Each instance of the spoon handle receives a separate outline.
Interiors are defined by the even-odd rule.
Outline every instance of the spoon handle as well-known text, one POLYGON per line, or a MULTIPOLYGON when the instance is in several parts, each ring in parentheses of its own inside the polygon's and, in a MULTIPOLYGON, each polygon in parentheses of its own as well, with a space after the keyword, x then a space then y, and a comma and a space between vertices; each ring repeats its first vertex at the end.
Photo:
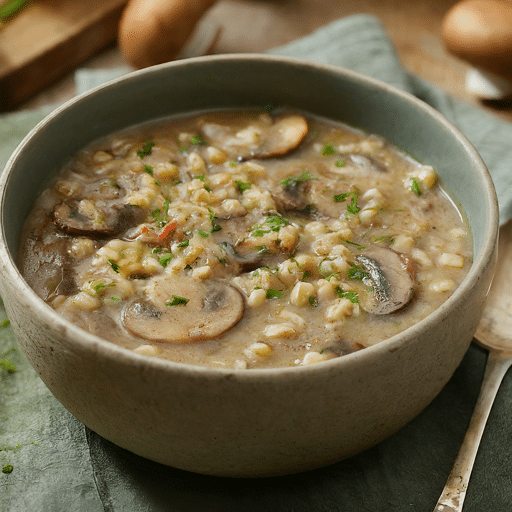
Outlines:
POLYGON ((468 429, 452 469, 449 475, 444 489, 433 512, 458 512, 462 510, 471 473, 478 449, 491 408, 503 378, 512 363, 512 354, 503 352, 498 350, 490 349, 481 389, 475 407, 468 429))

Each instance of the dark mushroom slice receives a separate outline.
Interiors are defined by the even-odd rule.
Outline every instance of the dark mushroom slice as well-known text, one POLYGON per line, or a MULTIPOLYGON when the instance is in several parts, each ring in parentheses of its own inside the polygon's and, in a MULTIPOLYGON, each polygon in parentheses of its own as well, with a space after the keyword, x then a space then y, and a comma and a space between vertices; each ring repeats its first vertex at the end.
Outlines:
POLYGON ((21 262, 21 269, 23 274, 31 284, 32 288, 46 301, 50 302, 55 296, 60 295, 71 296, 78 292, 78 287, 75 280, 75 276, 68 252, 68 247, 69 239, 61 236, 51 236, 48 241, 38 241, 30 242, 31 258, 24 258, 21 262))
POLYGON ((118 203, 101 212, 102 216, 102 222, 96 222, 80 214, 75 206, 65 203, 61 203, 54 208, 53 213, 53 220, 56 227, 61 231, 67 234, 72 235, 95 237, 102 237, 115 236, 121 233, 130 227, 141 222, 145 216, 145 210, 139 207, 122 203, 118 203))
POLYGON ((372 300, 360 300, 361 307, 372 314, 383 315, 397 312, 406 306, 412 300, 415 283, 410 263, 406 257, 389 249, 373 247, 355 258, 367 273, 373 289, 373 295, 372 300))
POLYGON ((204 137, 233 157, 240 161, 247 160, 253 158, 268 158, 281 156, 286 154, 298 147, 308 132, 308 125, 306 119, 300 115, 288 115, 277 119, 272 125, 263 128, 258 143, 242 146, 237 141, 232 132, 228 128, 210 123, 203 126, 204 137))
POLYGON ((233 246, 229 241, 224 241, 219 244, 222 248, 227 256, 229 261, 235 268, 235 273, 246 272, 250 272, 262 267, 267 267, 272 268, 286 260, 288 257, 288 253, 283 253, 273 254, 268 252, 263 248, 255 250, 243 244, 233 246))
POLYGON ((291 115, 279 119, 273 124, 265 135, 262 144, 256 149, 244 158, 266 158, 280 156, 284 155, 297 148, 308 132, 308 125, 306 119, 300 115, 291 115))
POLYGON ((272 192, 272 196, 275 202, 278 211, 285 211, 306 212, 310 206, 310 202, 307 195, 310 185, 309 181, 293 181, 286 185, 279 185, 276 190, 272 192))
POLYGON ((149 288, 147 298, 134 301, 125 308, 123 315, 123 324, 132 333, 142 338, 154 341, 172 343, 188 343, 205 341, 219 336, 236 325, 243 315, 245 305, 241 293, 231 286, 220 282, 207 283, 189 276, 167 276, 155 280, 149 288))
POLYGON ((387 172, 387 170, 383 163, 373 157, 365 155, 359 154, 351 154, 346 157, 349 158, 352 163, 359 167, 371 172, 387 172))

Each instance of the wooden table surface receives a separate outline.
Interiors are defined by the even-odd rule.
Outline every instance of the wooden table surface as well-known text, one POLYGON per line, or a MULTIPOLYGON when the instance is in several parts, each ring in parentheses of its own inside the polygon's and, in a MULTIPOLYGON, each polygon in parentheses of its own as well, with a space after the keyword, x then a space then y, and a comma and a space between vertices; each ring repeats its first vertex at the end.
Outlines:
MULTIPOLYGON (((441 38, 441 24, 444 15, 457 0, 233 0, 219 0, 205 17, 221 26, 221 32, 212 53, 251 52, 260 52, 288 42, 305 35, 338 18, 358 13, 369 13, 378 17, 388 32, 397 50, 400 59, 407 70, 435 84, 452 95, 478 105, 498 116, 512 121, 512 102, 483 103, 465 91, 464 83, 467 64, 446 53, 441 38)), ((66 100, 74 95, 73 77, 71 73, 26 103, 19 108, 33 108, 44 104, 66 100)), ((125 64, 119 49, 115 46, 103 51, 82 65, 86 67, 95 68, 115 67, 125 64)))

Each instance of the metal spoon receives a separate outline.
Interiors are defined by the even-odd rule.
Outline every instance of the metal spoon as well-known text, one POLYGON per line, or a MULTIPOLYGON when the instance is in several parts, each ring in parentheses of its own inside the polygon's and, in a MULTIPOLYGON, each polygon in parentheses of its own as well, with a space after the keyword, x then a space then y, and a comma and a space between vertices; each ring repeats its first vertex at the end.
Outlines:
POLYGON ((501 228, 498 252, 499 256, 497 268, 486 304, 483 315, 476 333, 475 337, 480 345, 488 349, 489 353, 481 389, 468 429, 444 489, 433 512, 458 512, 462 510, 471 473, 486 423, 495 398, 503 378, 512 364, 512 221, 501 228))

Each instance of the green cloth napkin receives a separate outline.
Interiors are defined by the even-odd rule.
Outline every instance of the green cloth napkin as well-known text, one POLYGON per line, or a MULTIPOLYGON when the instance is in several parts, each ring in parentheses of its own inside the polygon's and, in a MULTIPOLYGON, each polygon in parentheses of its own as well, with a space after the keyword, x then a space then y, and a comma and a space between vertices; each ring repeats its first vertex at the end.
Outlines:
MULTIPOLYGON (((85 427, 60 405, 37 376, 19 349, 4 314, 0 309, 0 468, 12 472, 0 473, 0 512, 58 512, 231 511, 346 512, 430 512, 437 502, 466 430, 480 387, 487 356, 486 351, 473 344, 445 389, 419 416, 399 432, 377 446, 348 460, 317 470, 290 476, 262 479, 228 479, 202 476, 163 466, 132 454, 108 442, 85 427)), ((438 109, 464 132, 477 148, 487 164, 498 187, 502 222, 512 216, 512 194, 508 194, 512 177, 507 164, 512 161, 512 126, 462 102, 456 101, 434 87, 406 73, 401 66, 391 43, 377 18, 366 15, 358 15, 336 21, 308 36, 271 52, 340 65, 368 74, 411 92, 438 109)), ((469 487, 464 512, 503 512, 512 510, 512 379, 510 375, 504 380, 488 422, 469 487)), ((12 114, 0 119, 0 162, 4 162, 21 138, 47 113, 45 110, 12 114)), ((77 88, 83 90, 128 71, 77 72, 77 88)))

